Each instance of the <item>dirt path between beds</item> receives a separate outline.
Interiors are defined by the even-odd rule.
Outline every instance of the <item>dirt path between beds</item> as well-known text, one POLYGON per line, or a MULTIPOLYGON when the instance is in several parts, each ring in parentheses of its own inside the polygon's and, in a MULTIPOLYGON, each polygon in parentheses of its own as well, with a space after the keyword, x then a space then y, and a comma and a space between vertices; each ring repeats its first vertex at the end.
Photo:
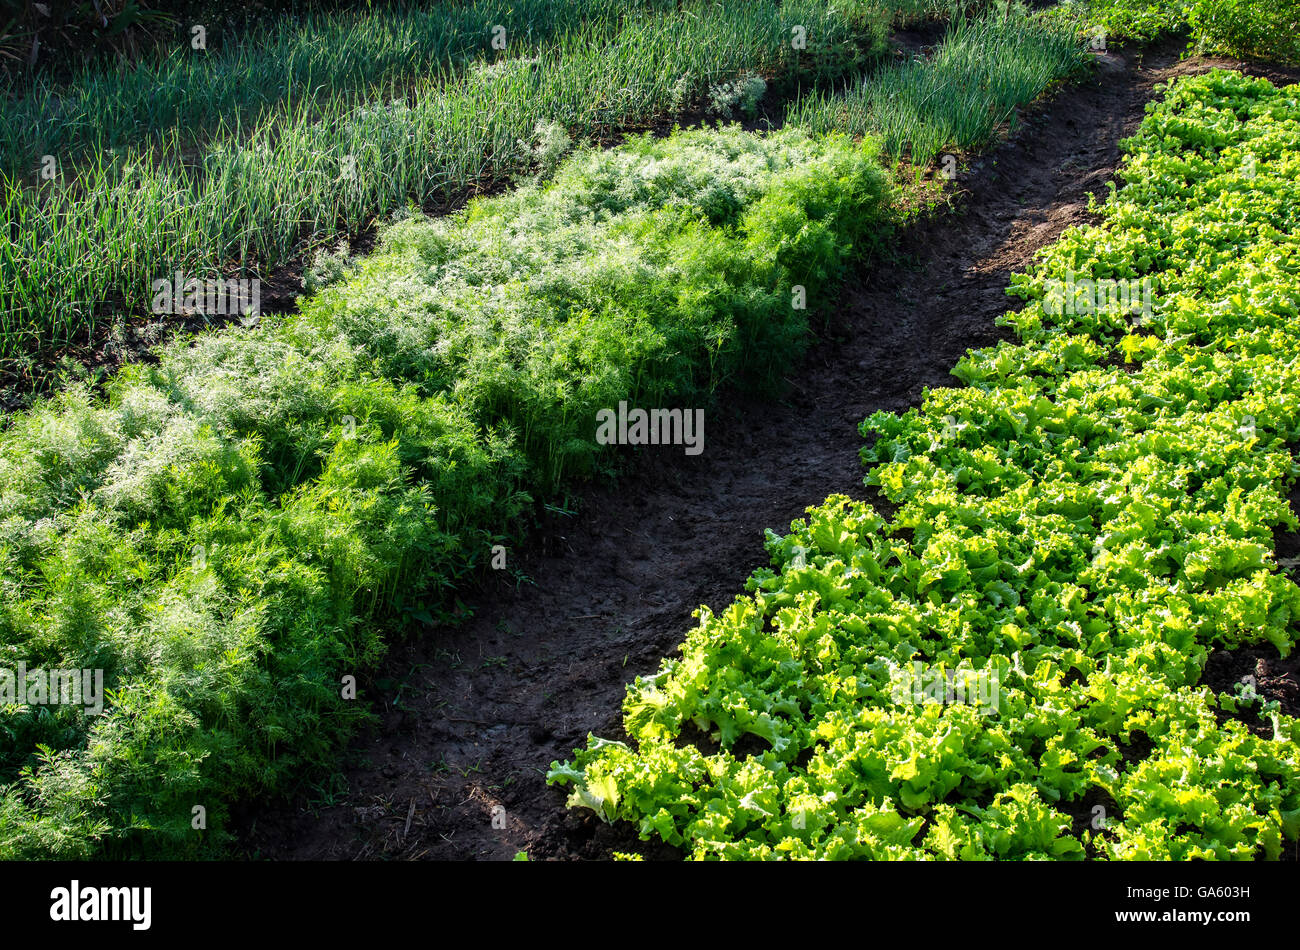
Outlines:
MULTIPOLYGON (((265 859, 507 859, 524 850, 533 858, 603 858, 615 850, 672 858, 672 848, 638 841, 633 828, 604 826, 587 810, 566 810, 563 791, 545 786, 544 772, 553 759, 567 759, 589 733, 619 739, 624 684, 653 670, 683 639, 698 604, 725 609, 754 568, 765 565, 764 528, 784 532, 791 521, 832 493, 864 496, 857 424, 875 410, 897 411, 918 404, 923 388, 955 385, 948 371, 967 348, 992 344, 1003 335, 993 320, 1015 302, 1004 294, 1010 276, 1068 227, 1088 221, 1088 195, 1103 195, 1119 158, 1118 141, 1135 130, 1156 83, 1230 61, 1179 60, 1177 48, 1103 54, 1093 75, 1027 111, 1013 136, 981 157, 956 182, 954 209, 900 235, 903 265, 866 266, 845 285, 832 327, 793 374, 786 399, 773 403, 726 401, 706 413, 705 452, 689 458, 678 448, 649 448, 617 486, 587 487, 579 514, 557 517, 514 565, 536 583, 518 586, 510 578, 476 596, 477 615, 463 627, 394 649, 378 679, 382 729, 356 739, 334 787, 284 803, 251 807, 235 820, 244 856, 265 859)), ((1296 81, 1296 75, 1249 68, 1276 81, 1296 81)))

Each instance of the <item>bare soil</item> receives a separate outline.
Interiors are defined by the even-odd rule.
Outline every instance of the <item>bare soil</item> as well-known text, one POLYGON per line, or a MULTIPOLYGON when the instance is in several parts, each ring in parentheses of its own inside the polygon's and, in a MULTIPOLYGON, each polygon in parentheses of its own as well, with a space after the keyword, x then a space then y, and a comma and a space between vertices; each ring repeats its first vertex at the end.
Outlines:
MULTIPOLYGON (((372 693, 383 726, 353 742, 345 768, 331 782, 281 803, 262 803, 235 816, 242 854, 253 859, 507 859, 524 850, 534 859, 601 859, 616 851, 636 851, 651 859, 675 857, 674 849, 637 840, 634 828, 602 825, 588 810, 566 810, 564 791, 545 786, 544 771, 594 734, 619 739, 624 686, 677 650, 700 603, 718 611, 729 604, 754 569, 767 564, 763 529, 780 530, 833 492, 866 498, 857 425, 875 410, 901 411, 918 404, 924 388, 955 385, 948 371, 968 348, 992 344, 1004 334, 993 321, 1012 305, 1005 292, 1010 276, 1068 227, 1089 222, 1088 196, 1103 196, 1119 159, 1118 141, 1135 130, 1157 83, 1222 64, 1290 83, 1297 74, 1221 60, 1179 59, 1179 47, 1099 54, 1093 75, 1026 110, 1004 141, 973 162, 949 189, 950 209, 899 234, 896 260, 864 266, 846 283, 829 328, 790 377, 788 394, 779 402, 727 399, 707 413, 706 452, 693 458, 666 446, 642 451, 617 485, 589 486, 578 514, 556 514, 527 550, 510 553, 510 566, 532 580, 522 584, 502 570, 493 586, 473 597, 479 612, 463 625, 393 649, 372 693)), ((1260 692, 1296 702, 1297 666, 1246 650, 1212 656, 1212 673, 1225 681, 1257 669, 1260 692)))

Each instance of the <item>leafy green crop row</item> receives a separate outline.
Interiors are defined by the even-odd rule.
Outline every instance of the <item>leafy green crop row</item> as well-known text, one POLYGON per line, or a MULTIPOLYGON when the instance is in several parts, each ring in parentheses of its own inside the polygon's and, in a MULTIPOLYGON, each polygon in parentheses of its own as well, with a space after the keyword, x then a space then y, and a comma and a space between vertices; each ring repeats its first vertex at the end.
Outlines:
POLYGON ((805 341, 806 311, 791 308, 791 284, 805 284, 815 308, 851 253, 867 248, 887 214, 888 184, 871 145, 790 130, 760 138, 734 128, 635 139, 615 150, 582 152, 561 166, 552 182, 479 202, 450 219, 410 219, 387 230, 380 250, 348 277, 305 303, 301 315, 168 346, 157 364, 132 366, 111 383, 106 403, 74 388, 20 416, 0 436, 0 670, 102 668, 110 694, 102 717, 69 705, 0 705, 0 857, 191 853, 223 840, 226 804, 236 796, 268 793, 329 758, 364 713, 341 695, 341 676, 364 675, 382 649, 378 626, 424 619, 526 518, 530 495, 598 466, 594 413, 623 399, 647 406, 699 405, 724 380, 760 383, 780 372, 805 341), (207 809, 207 832, 191 828, 196 804, 207 809))
POLYGON ((1147 41, 1166 35, 1190 34, 1192 45, 1200 52, 1225 54, 1300 64, 1300 0, 1086 0, 1090 18, 1114 37, 1147 41))
POLYGON ((834 496, 768 545, 774 566, 754 573, 746 594, 717 616, 703 607, 677 658, 630 685, 623 708, 627 743, 592 738, 572 763, 553 764, 550 781, 574 786, 570 802, 637 826, 699 858, 1276 858, 1300 830, 1300 723, 1246 689, 1216 694, 1200 683, 1210 650, 1271 641, 1284 656, 1293 648, 1300 615, 1300 590, 1273 561, 1271 528, 1298 527, 1285 493, 1298 471, 1288 447, 1300 437, 1300 89, 1219 71, 1174 83, 1125 145, 1124 186, 1101 205, 1102 224, 1070 229, 1011 288, 1029 303, 1004 318, 1021 339, 968 353, 954 372, 967 386, 929 391, 920 410, 873 416, 863 424, 869 479, 898 511, 885 519, 867 503, 834 496), (1151 306, 1085 306, 1097 281, 1151 281, 1151 306), (945 687, 949 676, 990 685, 982 705, 945 687), (914 666, 942 678, 937 692, 900 689, 914 666), (1079 306, 1055 306, 1052 293, 1064 284, 1079 306))

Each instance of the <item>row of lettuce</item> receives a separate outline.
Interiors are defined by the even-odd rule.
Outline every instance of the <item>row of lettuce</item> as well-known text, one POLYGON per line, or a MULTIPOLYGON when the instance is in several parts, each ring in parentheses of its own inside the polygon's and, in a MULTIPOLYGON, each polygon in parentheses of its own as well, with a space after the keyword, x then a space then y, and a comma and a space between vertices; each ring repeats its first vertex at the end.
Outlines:
POLYGON ((1210 651, 1260 643, 1289 654, 1300 618, 1300 590, 1273 560, 1273 528, 1297 528, 1286 493, 1298 470, 1287 447, 1300 436, 1300 105, 1300 90, 1216 70, 1169 86, 1125 147, 1121 188, 1100 205, 1101 223, 1068 230, 1010 289, 1028 304, 1004 318, 1019 340, 969 352, 953 372, 966 386, 928 391, 920 409, 874 415, 863 424, 869 479, 897 511, 887 518, 865 502, 834 496, 768 543, 774 567, 757 571, 733 606, 716 615, 703 608, 678 657, 630 685, 623 710, 627 743, 592 738, 571 763, 553 764, 550 781, 572 787, 570 801, 703 858, 1043 859, 1087 856, 1113 859, 1278 858, 1300 832, 1300 724, 1250 684, 1213 689, 1201 682, 1210 651))
MULTIPOLYGON (((616 467, 618 450, 596 444, 596 413, 624 401, 639 407, 702 407, 720 385, 762 388, 781 379, 809 336, 808 314, 825 305, 848 259, 867 254, 896 218, 898 203, 874 141, 787 129, 760 137, 733 127, 633 138, 617 149, 579 151, 552 176, 443 219, 412 217, 388 228, 377 251, 303 302, 300 314, 166 346, 153 364, 131 366, 110 382, 103 398, 75 386, 11 419, 0 437, 0 675, 17 670, 102 670, 106 692, 102 714, 42 696, 0 695, 0 858, 208 854, 228 842, 230 803, 294 788, 332 762, 344 739, 365 719, 365 679, 393 635, 442 621, 499 544, 510 547, 526 530, 536 506, 582 478, 616 467), (349 699, 347 676, 361 679, 361 698, 349 699)), ((1062 74, 1078 65, 1078 49, 1059 63, 1062 74)))
POLYGON ((1102 31, 1101 36, 1142 41, 1174 36, 1188 36, 1192 49, 1200 52, 1263 59, 1300 66, 1300 0, 1083 0, 1095 29, 1102 31))

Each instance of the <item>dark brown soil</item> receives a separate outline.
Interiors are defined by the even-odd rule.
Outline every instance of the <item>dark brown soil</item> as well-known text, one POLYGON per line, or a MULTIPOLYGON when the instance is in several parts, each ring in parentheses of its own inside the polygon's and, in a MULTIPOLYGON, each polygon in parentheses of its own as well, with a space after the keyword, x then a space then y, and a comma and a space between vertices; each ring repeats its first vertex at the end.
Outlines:
POLYGON ((895 30, 891 38, 894 48, 895 58, 901 59, 913 56, 927 57, 941 43, 949 24, 945 18, 921 21, 895 30))
MULTIPOLYGON (((395 684, 374 698, 383 720, 380 733, 357 739, 334 786, 245 812, 235 824, 246 856, 276 859, 507 859, 524 850, 533 858, 606 858, 614 851, 636 851, 650 858, 674 858, 671 848, 638 841, 633 828, 602 825, 588 810, 566 810, 563 791, 545 786, 544 773, 552 760, 564 760, 591 734, 618 739, 624 684, 654 670, 682 641, 698 604, 724 609, 754 569, 765 564, 764 528, 779 530, 834 492, 864 497, 857 424, 875 410, 897 411, 918 404, 923 388, 954 385, 949 370, 965 350, 998 340, 994 319, 1009 308, 1008 276, 1069 226, 1086 222, 1088 195, 1103 194, 1119 158, 1117 142, 1136 128, 1155 83, 1229 62, 1179 59, 1177 46, 1161 50, 1104 54, 1091 77, 1058 93, 1052 102, 1027 110, 1013 135, 974 163, 951 189, 952 211, 911 227, 899 240, 897 262, 863 268, 845 287, 831 327, 791 377, 788 396, 778 403, 725 400, 707 414, 706 452, 694 458, 670 448, 644 451, 617 487, 590 487, 578 515, 557 517, 529 551, 512 552, 511 565, 532 580, 519 585, 503 571, 495 588, 478 594, 479 614, 461 627, 394 650, 383 674, 395 684)), ((1290 82, 1295 77, 1251 69, 1290 82)))
MULTIPOLYGON (((1246 676, 1254 677, 1254 691, 1262 703, 1277 702, 1282 713, 1291 717, 1300 716, 1300 653, 1293 652, 1288 658, 1281 658, 1276 648, 1269 644, 1255 646, 1244 646, 1231 650, 1217 650, 1210 653, 1201 682, 1217 693, 1234 693, 1238 685, 1247 683, 1246 676)), ((1259 716, 1260 708, 1258 701, 1246 709, 1240 709, 1237 715, 1256 734, 1269 738, 1274 734, 1271 720, 1259 716)))

